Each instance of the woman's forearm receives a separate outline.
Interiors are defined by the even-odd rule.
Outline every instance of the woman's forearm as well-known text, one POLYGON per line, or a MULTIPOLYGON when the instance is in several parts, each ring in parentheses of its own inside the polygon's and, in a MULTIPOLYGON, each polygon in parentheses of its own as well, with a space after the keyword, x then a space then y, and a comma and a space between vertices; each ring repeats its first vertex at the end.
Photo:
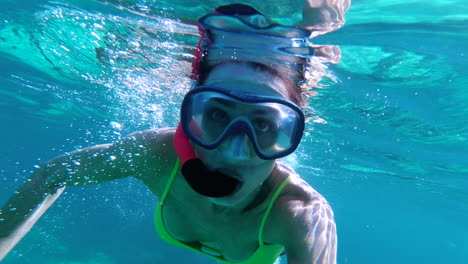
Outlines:
POLYGON ((41 169, 33 174, 30 180, 23 184, 10 198, 0 210, 0 261, 4 258, 9 251, 21 240, 43 214, 57 199, 63 192, 66 187, 53 183, 51 179, 52 175, 45 170, 41 169))

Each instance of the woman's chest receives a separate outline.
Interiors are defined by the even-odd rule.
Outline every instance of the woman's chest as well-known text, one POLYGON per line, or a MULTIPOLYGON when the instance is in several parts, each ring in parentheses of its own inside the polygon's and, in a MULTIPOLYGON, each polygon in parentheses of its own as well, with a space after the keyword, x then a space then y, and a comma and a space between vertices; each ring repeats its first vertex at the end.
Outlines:
POLYGON ((164 224, 168 232, 176 239, 182 242, 199 244, 205 246, 208 251, 221 254, 227 260, 235 262, 243 261, 249 258, 259 246, 258 241, 259 231, 262 215, 258 213, 254 214, 238 214, 219 212, 201 202, 194 199, 185 202, 178 199, 173 199, 169 196, 162 209, 162 215, 164 224))

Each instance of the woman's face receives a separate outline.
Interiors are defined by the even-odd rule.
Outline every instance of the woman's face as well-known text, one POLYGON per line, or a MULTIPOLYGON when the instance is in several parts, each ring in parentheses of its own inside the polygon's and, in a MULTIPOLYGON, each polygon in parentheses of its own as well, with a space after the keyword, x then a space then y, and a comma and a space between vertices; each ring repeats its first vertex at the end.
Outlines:
MULTIPOLYGON (((236 178, 242 182, 239 189, 231 196, 220 198, 211 198, 214 203, 225 206, 234 206, 241 203, 255 195, 262 183, 267 179, 271 172, 274 165, 274 160, 265 160, 258 157, 248 136, 244 133, 239 133, 227 137, 219 146, 212 150, 206 149, 194 144, 194 149, 196 153, 203 161, 207 167, 213 170, 217 170, 236 178)), ((282 94, 286 94, 286 87, 282 80, 263 70, 256 69, 248 64, 229 63, 218 66, 212 70, 203 84, 216 86, 224 88, 258 94, 258 95, 273 96, 283 98, 282 94)), ((246 109, 232 108, 232 114, 245 114, 246 109)))

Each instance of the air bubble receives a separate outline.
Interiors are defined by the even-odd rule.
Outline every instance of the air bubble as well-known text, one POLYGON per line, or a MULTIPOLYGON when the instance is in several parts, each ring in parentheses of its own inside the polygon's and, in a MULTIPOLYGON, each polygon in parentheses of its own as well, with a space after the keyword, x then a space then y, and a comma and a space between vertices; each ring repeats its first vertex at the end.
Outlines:
POLYGON ((114 121, 112 121, 111 120, 110 125, 113 129, 121 130, 123 126, 123 125, 114 121))

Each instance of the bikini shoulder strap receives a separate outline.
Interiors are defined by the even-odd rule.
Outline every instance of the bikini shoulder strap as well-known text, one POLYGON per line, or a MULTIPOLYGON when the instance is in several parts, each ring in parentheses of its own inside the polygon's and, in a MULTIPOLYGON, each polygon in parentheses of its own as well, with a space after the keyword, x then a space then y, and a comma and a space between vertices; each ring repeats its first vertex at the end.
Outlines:
POLYGON ((181 163, 179 158, 177 158, 175 162, 174 166, 172 170, 169 178, 167 182, 163 193, 159 203, 162 204, 163 204, 170 189, 177 173, 179 171, 180 165, 181 163))
POLYGON ((271 211, 275 201, 281 193, 282 191, 290 180, 290 175, 285 179, 284 179, 282 183, 280 185, 276 190, 271 199, 268 207, 264 215, 260 225, 258 237, 259 245, 262 246, 264 245, 263 240, 263 232, 266 221, 271 211))

